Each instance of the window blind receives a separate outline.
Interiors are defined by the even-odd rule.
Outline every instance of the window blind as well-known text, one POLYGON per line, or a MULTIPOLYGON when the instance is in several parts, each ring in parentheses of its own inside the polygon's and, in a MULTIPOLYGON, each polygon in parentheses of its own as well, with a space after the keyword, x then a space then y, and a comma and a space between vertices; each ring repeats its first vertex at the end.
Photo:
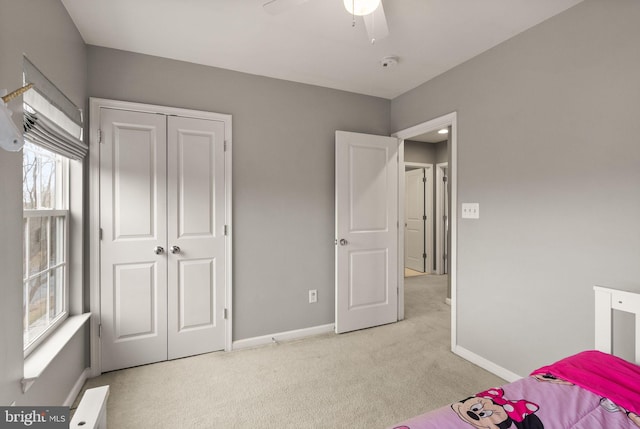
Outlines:
POLYGON ((24 111, 24 138, 51 151, 72 159, 80 160, 84 158, 88 151, 88 147, 82 140, 83 128, 81 110, 72 102, 44 75, 24 56, 23 65, 24 83, 33 83, 34 87, 23 95, 24 111))

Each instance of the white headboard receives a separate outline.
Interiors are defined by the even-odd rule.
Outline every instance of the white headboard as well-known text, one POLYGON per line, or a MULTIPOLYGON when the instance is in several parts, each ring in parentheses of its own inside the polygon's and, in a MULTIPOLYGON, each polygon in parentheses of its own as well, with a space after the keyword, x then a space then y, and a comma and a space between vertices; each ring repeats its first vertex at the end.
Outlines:
POLYGON ((612 310, 619 310, 635 314, 635 362, 640 365, 640 294, 598 286, 594 286, 595 296, 595 348, 601 352, 611 353, 613 340, 612 331, 612 310))

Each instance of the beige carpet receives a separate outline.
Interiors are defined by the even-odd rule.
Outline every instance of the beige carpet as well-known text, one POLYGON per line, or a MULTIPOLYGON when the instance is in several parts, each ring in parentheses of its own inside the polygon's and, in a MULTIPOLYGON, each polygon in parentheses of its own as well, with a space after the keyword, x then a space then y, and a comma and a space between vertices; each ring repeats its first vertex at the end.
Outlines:
POLYGON ((413 270, 414 269, 406 268, 405 266, 404 271, 404 276, 407 277, 412 277, 426 275, 426 273, 413 270))
POLYGON ((141 428, 297 428, 384 428, 409 417, 466 397, 482 390, 505 382, 449 352, 449 308, 444 302, 447 277, 430 275, 406 279, 406 321, 342 335, 331 334, 249 350, 215 353, 107 373, 86 383, 85 388, 108 384, 112 387, 108 407, 108 426, 114 429, 141 428))

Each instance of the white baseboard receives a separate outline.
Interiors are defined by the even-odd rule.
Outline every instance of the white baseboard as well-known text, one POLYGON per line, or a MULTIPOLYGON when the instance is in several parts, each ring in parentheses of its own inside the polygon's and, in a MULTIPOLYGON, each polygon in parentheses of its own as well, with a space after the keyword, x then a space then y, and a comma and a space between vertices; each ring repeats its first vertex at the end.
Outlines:
POLYGON ((521 378, 521 376, 506 369, 474 353, 460 346, 456 346, 452 351, 457 355, 486 370, 509 382, 513 382, 521 378))
POLYGON ((79 394, 85 382, 89 376, 91 369, 89 368, 85 368, 72 388, 69 394, 63 404, 65 406, 72 406, 75 400, 79 394))
POLYGON ((256 337, 235 341, 233 342, 232 347, 233 350, 243 349, 257 347, 269 344, 275 342, 294 340, 321 334, 329 333, 335 331, 335 324, 330 324, 296 330, 289 331, 256 337))

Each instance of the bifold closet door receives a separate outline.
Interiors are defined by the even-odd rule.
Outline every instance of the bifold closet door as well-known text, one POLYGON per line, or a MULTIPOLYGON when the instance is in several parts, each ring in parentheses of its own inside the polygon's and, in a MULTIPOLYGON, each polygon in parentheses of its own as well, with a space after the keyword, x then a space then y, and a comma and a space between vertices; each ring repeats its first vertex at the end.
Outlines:
POLYGON ((224 349, 225 341, 224 309, 225 299, 225 201, 224 122, 121 110, 101 108, 100 182, 101 268, 101 368, 103 372, 224 349))
POLYGON ((164 252, 167 240, 166 199, 166 118, 161 115, 102 108, 100 112, 101 126, 100 165, 101 288, 101 368, 102 372, 160 361, 167 360, 167 258, 164 252))
POLYGON ((168 358, 171 359, 224 349, 225 337, 224 317, 225 279, 225 226, 224 122, 171 116, 168 119, 168 258, 168 358))

